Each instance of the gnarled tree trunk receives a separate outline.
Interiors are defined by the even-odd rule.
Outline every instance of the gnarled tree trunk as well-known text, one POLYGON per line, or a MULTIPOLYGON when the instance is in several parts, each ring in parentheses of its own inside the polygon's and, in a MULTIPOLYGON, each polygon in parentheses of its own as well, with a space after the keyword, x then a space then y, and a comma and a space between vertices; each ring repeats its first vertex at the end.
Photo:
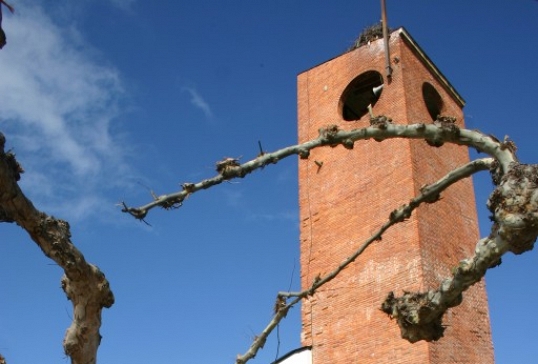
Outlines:
POLYGON ((103 307, 110 308, 114 302, 114 296, 104 275, 97 266, 87 263, 82 253, 72 244, 69 224, 65 221, 53 217, 36 209, 28 198, 24 194, 17 183, 23 170, 12 152, 5 152, 5 137, 0 132, 0 222, 16 223, 26 231, 47 257, 56 262, 64 271, 64 275, 61 280, 62 287, 73 306, 73 321, 66 333, 63 344, 66 355, 70 356, 73 364, 95 364, 97 351, 101 338, 99 331, 101 324, 101 312, 103 307))

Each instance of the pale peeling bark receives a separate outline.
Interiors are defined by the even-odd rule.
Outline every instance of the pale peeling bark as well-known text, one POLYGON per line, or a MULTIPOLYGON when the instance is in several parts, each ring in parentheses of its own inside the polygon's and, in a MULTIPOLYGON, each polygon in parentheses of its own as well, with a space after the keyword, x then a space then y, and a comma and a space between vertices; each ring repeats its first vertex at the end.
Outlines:
POLYGON ((439 339, 443 336, 444 328, 442 324, 442 317, 448 308, 459 305, 462 301, 462 293, 473 284, 481 280, 487 270, 500 264, 501 256, 508 251, 519 254, 532 249, 538 235, 538 165, 524 165, 513 162, 501 178, 497 187, 488 200, 488 206, 492 212, 493 225, 489 236, 478 241, 475 249, 475 253, 472 257, 461 260, 453 270, 453 276, 444 280, 439 288, 422 293, 406 293, 401 297, 395 298, 393 293, 389 294, 382 306, 382 310, 397 320, 402 336, 411 342, 422 340, 430 341, 439 339))
POLYGON ((255 356, 263 346, 269 334, 286 315, 290 307, 307 297, 314 294, 319 287, 337 277, 340 272, 351 263, 372 243, 379 240, 386 229, 408 218, 414 209, 423 202, 434 203, 439 197, 440 192, 456 181, 486 168, 491 170, 493 182, 497 187, 488 200, 488 206, 493 213, 493 224, 490 235, 477 242, 474 256, 461 260, 453 270, 453 275, 443 281, 438 289, 416 293, 407 292, 397 299, 391 291, 381 309, 395 319, 401 329, 402 337, 412 342, 438 340, 443 334, 442 317, 448 308, 459 305, 462 300, 462 293, 473 284, 481 280, 487 270, 499 264, 502 255, 509 251, 518 254, 531 249, 538 235, 538 166, 520 164, 515 155, 515 145, 509 140, 500 141, 493 137, 474 130, 461 129, 455 125, 455 119, 450 117, 440 117, 432 124, 397 125, 384 115, 371 119, 371 127, 342 131, 335 125, 320 129, 318 137, 310 141, 281 149, 271 153, 262 152, 256 159, 240 164, 238 159, 227 158, 217 163, 218 176, 195 183, 184 183, 182 191, 156 197, 148 204, 135 208, 124 205, 123 211, 143 220, 149 211, 157 206, 168 209, 180 207, 186 198, 197 191, 211 187, 230 179, 241 178, 254 171, 292 155, 299 155, 301 159, 308 159, 311 150, 323 146, 335 147, 341 145, 348 149, 353 149, 354 143, 360 140, 374 139, 379 142, 394 138, 423 139, 433 147, 440 147, 445 143, 467 146, 490 155, 493 159, 477 160, 450 173, 442 179, 421 189, 421 193, 409 203, 392 212, 387 222, 361 245, 355 253, 324 277, 318 277, 309 288, 301 292, 280 292, 277 297, 275 316, 253 343, 246 353, 237 357, 236 364, 243 364, 255 356), (290 303, 285 302, 290 297, 294 298, 290 303))
POLYGON ((197 191, 211 187, 234 178, 242 178, 254 171, 292 155, 299 155, 301 159, 308 159, 311 149, 326 146, 334 147, 341 145, 348 149, 353 149, 354 143, 360 140, 374 139, 379 142, 394 138, 423 139, 433 147, 441 147, 445 142, 471 147, 494 158, 475 161, 452 172, 436 183, 423 187, 420 194, 409 203, 392 212, 387 222, 361 245, 354 254, 343 262, 325 277, 317 277, 309 288, 301 292, 280 292, 277 297, 277 307, 274 318, 252 344, 246 353, 237 357, 236 364, 243 364, 252 359, 265 343, 267 337, 284 317, 290 308, 301 300, 315 293, 317 289, 334 278, 360 255, 372 243, 379 240, 386 229, 410 217, 414 209, 423 202, 434 203, 439 197, 440 192, 456 181, 484 169, 490 169, 494 183, 498 186, 487 203, 493 213, 493 227, 490 235, 477 243, 474 256, 462 260, 453 270, 453 276, 444 280, 439 289, 415 293, 407 292, 397 299, 391 291, 381 309, 394 318, 400 327, 403 337, 411 342, 438 340, 443 334, 442 318, 447 309, 461 304, 463 291, 482 279, 488 269, 499 264, 501 256, 508 251, 518 254, 532 248, 538 234, 538 200, 537 193, 538 177, 537 166, 526 166, 519 163, 515 155, 515 145, 509 140, 502 141, 474 130, 462 129, 456 126, 454 117, 440 117, 432 124, 394 125, 391 120, 383 115, 372 119, 369 127, 351 130, 341 130, 335 125, 320 129, 318 138, 307 142, 268 153, 261 151, 257 158, 242 164, 236 158, 226 158, 216 164, 218 176, 195 183, 183 183, 183 191, 161 196, 154 196, 154 201, 135 209, 124 204, 123 211, 143 220, 149 211, 158 206, 168 209, 180 207, 186 198, 197 191), (287 304, 286 298, 295 297, 287 304))
MULTIPOLYGON (((493 137, 474 131, 458 128, 452 118, 441 118, 433 124, 394 125, 387 117, 372 118, 370 127, 345 131, 334 125, 322 128, 317 139, 268 153, 262 151, 258 157, 241 165, 238 159, 226 158, 216 164, 217 176, 197 183, 184 183, 180 192, 155 197, 153 201, 143 206, 134 208, 124 204, 123 211, 143 220, 149 211, 157 206, 168 209, 180 207, 186 198, 196 192, 235 178, 242 178, 254 171, 292 155, 299 155, 301 159, 308 159, 311 150, 319 147, 340 145, 353 150, 354 143, 360 140, 373 139, 380 142, 392 138, 423 139, 433 147, 439 147, 448 142, 474 148, 493 157, 474 161, 451 172, 440 180, 422 188, 419 195, 391 213, 386 223, 362 243, 353 254, 325 276, 317 278, 310 287, 300 292, 279 292, 274 317, 245 353, 237 356, 236 363, 243 364, 252 359, 265 343, 269 335, 295 304, 315 293, 321 286, 335 278, 371 244, 379 240, 388 228, 410 217, 413 210, 423 203, 436 203, 442 191, 457 181, 481 170, 490 169, 496 188, 487 203, 493 214, 493 225, 490 235, 478 242, 473 256, 462 260, 454 269, 452 277, 445 279, 439 288, 421 293, 406 293, 397 299, 391 292, 381 308, 397 321, 403 337, 412 342, 420 340, 438 340, 443 334, 441 319, 446 310, 459 304, 462 299, 462 292, 482 278, 488 268, 498 265, 503 254, 509 251, 519 254, 532 248, 538 234, 538 165, 522 165, 516 160, 514 143, 506 140, 502 142, 493 137)), ((4 137, 0 133, 0 222, 15 222, 26 230, 44 253, 64 269, 62 287, 74 306, 73 322, 64 339, 64 348, 74 364, 96 364, 96 354, 100 339, 101 309, 113 305, 114 299, 106 279, 96 266, 89 264, 71 242, 68 223, 38 211, 24 195, 17 184, 22 171, 13 154, 4 152, 4 137)))
POLYGON ((23 171, 13 154, 4 150, 5 144, 5 137, 0 132, 0 222, 15 222, 24 229, 41 249, 45 255, 57 263, 65 271, 61 281, 63 289, 73 305, 73 321, 66 333, 63 344, 66 355, 70 356, 73 364, 95 364, 97 351, 101 338, 99 331, 101 324, 101 312, 103 307, 110 308, 114 302, 114 296, 104 275, 96 266, 86 262, 83 255, 72 243, 69 225, 66 221, 55 218, 37 210, 22 192, 17 183, 23 171))
POLYGON ((500 142, 494 138, 477 131, 459 128, 451 122, 437 122, 433 124, 423 124, 401 125, 393 124, 391 120, 383 116, 372 119, 370 127, 350 130, 341 130, 334 124, 321 129, 317 138, 307 142, 283 148, 271 153, 262 152, 258 157, 242 164, 236 158, 226 158, 216 163, 217 176, 194 183, 183 183, 181 191, 159 196, 154 196, 154 200, 140 207, 130 207, 124 203, 123 211, 128 213, 139 219, 144 219, 150 210, 157 207, 168 209, 180 207, 191 194, 214 186, 231 179, 242 178, 256 170, 261 169, 270 164, 275 164, 282 159, 298 154, 301 159, 308 159, 311 149, 327 146, 334 147, 341 145, 348 149, 353 149, 354 143, 360 140, 372 139, 379 141, 396 138, 419 139, 426 140, 431 146, 440 147, 445 142, 472 147, 493 157, 499 161, 501 172, 505 172, 515 159, 514 155, 510 149, 511 142, 500 142))
POLYGON ((256 353, 262 349, 269 335, 285 317, 290 308, 294 306, 302 300, 314 295, 320 288, 337 277, 342 271, 352 263, 365 251, 368 246, 377 241, 381 241, 384 233, 392 226, 409 218, 414 210, 424 203, 435 203, 440 197, 440 193, 456 182, 468 177, 477 172, 490 169, 494 164, 494 159, 487 158, 474 161, 452 171, 439 180, 429 185, 425 186, 421 189, 421 194, 411 200, 406 204, 391 212, 386 222, 357 248, 353 254, 346 259, 333 270, 324 276, 317 276, 311 286, 304 290, 299 292, 278 292, 275 308, 275 315, 267 326, 256 338, 248 350, 242 355, 238 355, 236 359, 236 364, 244 364, 249 360, 255 357, 256 353), (288 302, 286 301, 291 298, 294 298, 288 302))

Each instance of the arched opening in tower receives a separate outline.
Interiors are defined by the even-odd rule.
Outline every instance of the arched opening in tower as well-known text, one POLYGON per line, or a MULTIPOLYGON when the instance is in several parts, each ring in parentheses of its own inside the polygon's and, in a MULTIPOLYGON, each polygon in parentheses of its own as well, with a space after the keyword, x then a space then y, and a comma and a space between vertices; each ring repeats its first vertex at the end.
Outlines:
POLYGON ((378 71, 367 71, 354 78, 347 86, 342 94, 340 102, 343 120, 350 121, 359 120, 376 104, 380 97, 383 89, 383 77, 378 71))
POLYGON ((422 86, 422 91, 423 99, 427 108, 428 112, 430 116, 433 121, 437 120, 437 117, 442 114, 444 103, 440 95, 434 87, 429 82, 424 82, 422 86))

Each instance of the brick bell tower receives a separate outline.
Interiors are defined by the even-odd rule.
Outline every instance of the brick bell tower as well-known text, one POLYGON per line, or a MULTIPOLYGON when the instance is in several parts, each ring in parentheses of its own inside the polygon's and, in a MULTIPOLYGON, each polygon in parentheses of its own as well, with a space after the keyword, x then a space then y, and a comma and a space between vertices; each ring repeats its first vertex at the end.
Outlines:
MULTIPOLYGON (((449 188, 438 203, 419 207, 408 220, 390 230, 381 241, 376 242, 337 278, 325 286, 302 305, 302 345, 311 348, 312 364, 383 364, 494 363, 489 320, 488 304, 484 283, 477 284, 464 293, 464 302, 444 316, 445 337, 437 342, 411 344, 400 338, 399 327, 379 309, 388 292, 421 291, 438 287, 441 281, 461 259, 471 255, 479 235, 472 180, 466 179, 449 188)), ((435 181, 452 169, 469 161, 467 148, 446 144, 439 148, 432 148, 423 141, 395 139, 379 143, 373 140, 356 142, 352 152, 341 147, 315 149, 308 159, 299 161, 300 236, 301 246, 301 278, 303 288, 309 287, 317 276, 327 274, 347 257, 389 217, 390 212, 418 194, 421 186, 435 181)), ((399 124, 434 121, 438 115, 455 116, 459 126, 463 127, 462 98, 403 27, 391 32, 389 40, 391 77, 387 79, 385 41, 381 38, 371 41, 298 75, 298 131, 300 143, 317 137, 320 128, 334 123, 343 130, 369 126, 369 104, 374 115, 386 115, 399 124)))

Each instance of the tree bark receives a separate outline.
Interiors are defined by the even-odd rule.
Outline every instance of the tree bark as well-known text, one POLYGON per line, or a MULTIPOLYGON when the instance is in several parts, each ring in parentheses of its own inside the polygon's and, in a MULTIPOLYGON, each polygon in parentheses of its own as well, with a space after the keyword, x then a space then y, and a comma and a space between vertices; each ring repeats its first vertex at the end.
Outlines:
MULTIPOLYGON (((236 363, 243 364, 254 357, 263 346, 267 337, 284 317, 292 306, 312 294, 325 283, 333 279, 371 244, 379 240, 386 229, 408 218, 414 209, 422 203, 435 203, 443 190, 453 183, 478 171, 489 167, 496 188, 488 200, 488 206, 492 212, 493 225, 489 236, 478 241, 474 256, 461 260, 454 269, 450 278, 446 278, 437 289, 417 293, 407 292, 399 298, 390 292, 381 309, 394 318, 400 327, 403 337, 412 342, 423 340, 438 340, 443 334, 442 317, 446 310, 461 303, 462 292, 482 278, 487 270, 499 264, 502 255, 509 251, 519 254, 531 249, 538 235, 538 166, 520 164, 515 155, 515 145, 509 140, 501 141, 480 132, 457 128, 452 118, 442 117, 433 124, 394 125, 388 117, 381 116, 372 119, 370 127, 345 131, 333 125, 320 129, 319 137, 305 143, 284 148, 271 153, 261 152, 257 158, 242 164, 236 158, 226 158, 216 164, 217 176, 197 183, 184 183, 182 191, 160 196, 153 196, 154 200, 146 205, 134 208, 124 204, 123 211, 143 220, 150 210, 158 206, 167 209, 180 207, 186 198, 196 192, 235 178, 242 178, 254 171, 292 155, 299 155, 301 159, 308 159, 311 150, 320 147, 341 145, 350 150, 357 140, 372 139, 379 141, 392 138, 424 139, 431 147, 439 147, 448 142, 475 148, 490 155, 493 159, 476 160, 451 172, 441 180, 421 188, 421 194, 391 213, 388 221, 359 247, 355 253, 324 277, 319 277, 310 288, 298 293, 278 293, 275 315, 269 324, 245 354, 236 357, 236 363), (294 296, 290 303, 285 301, 294 296)), ((62 288, 73 304, 73 321, 64 338, 64 350, 71 358, 73 364, 94 364, 101 337, 99 333, 102 308, 113 306, 114 297, 104 274, 94 265, 87 263, 71 241, 69 224, 37 210, 24 195, 17 183, 23 170, 12 153, 4 151, 5 139, 0 132, 0 222, 15 222, 25 230, 46 255, 64 269, 62 288)))
MULTIPOLYGON (((402 337, 411 342, 438 340, 443 334, 442 316, 449 308, 459 305, 462 300, 462 293, 472 285, 482 279, 488 269, 498 265, 502 255, 509 251, 519 254, 533 248, 538 235, 538 165, 521 165, 515 155, 516 148, 514 143, 507 139, 501 142, 496 138, 477 131, 458 128, 453 117, 440 116, 433 124, 394 125, 389 117, 379 116, 371 119, 369 127, 342 131, 337 125, 330 125, 319 130, 319 137, 301 144, 291 146, 269 153, 263 151, 253 160, 240 164, 238 159, 226 158, 216 164, 218 175, 197 183, 184 183, 182 191, 154 197, 153 201, 139 207, 129 207, 124 203, 124 211, 139 219, 144 219, 150 210, 158 206, 167 209, 180 207, 186 198, 196 192, 235 178, 242 178, 256 170, 292 155, 297 155, 302 159, 308 159, 312 149, 329 146, 334 147, 341 145, 348 149, 353 149, 354 143, 360 140, 374 139, 379 142, 393 138, 424 139, 431 147, 441 147, 445 142, 474 148, 491 156, 492 160, 475 161, 461 168, 458 173, 474 173, 487 164, 496 188, 488 200, 488 206, 492 212, 493 224, 489 236, 480 240, 476 245, 475 254, 471 257, 461 260, 453 270, 452 277, 444 279, 439 288, 423 292, 406 292, 399 298, 390 292, 381 309, 395 319, 400 328, 402 337)), ((266 337, 284 316, 288 309, 302 299, 313 294, 324 283, 333 279, 370 244, 378 240, 385 229, 408 218, 413 210, 422 202, 435 203, 445 183, 454 181, 454 177, 449 174, 445 179, 421 188, 421 194, 408 204, 393 211, 388 222, 380 228, 379 236, 373 235, 350 257, 340 264, 333 272, 316 280, 310 288, 301 292, 279 293, 277 298, 296 297, 291 303, 286 304, 276 312, 274 318, 245 354, 236 358, 236 364, 243 364, 255 356, 256 352, 263 347, 266 337)))
POLYGON ((130 207, 125 203, 122 211, 130 214, 138 219, 144 219, 151 210, 157 207, 172 209, 181 207, 186 198, 199 191, 207 189, 226 181, 238 178, 242 178, 255 171, 276 163, 285 158, 297 155, 302 159, 308 159, 312 149, 329 146, 333 148, 341 145, 348 149, 352 150, 356 141, 373 139, 379 142, 388 139, 404 138, 409 139, 420 139, 424 140, 433 147, 441 147, 445 142, 474 148, 491 156, 498 161, 500 175, 505 174, 512 162, 516 161, 510 142, 502 142, 478 131, 458 128, 455 124, 446 121, 429 124, 422 123, 407 125, 393 124, 391 119, 384 116, 379 116, 372 119, 370 127, 348 130, 341 130, 335 125, 330 125, 319 130, 319 136, 312 140, 299 144, 286 147, 270 153, 262 152, 256 158, 241 164, 235 158, 226 158, 216 163, 217 176, 194 183, 182 183, 182 190, 168 194, 157 196, 153 194, 153 201, 138 207, 130 207))
POLYGON ((24 194, 17 183, 23 170, 12 152, 5 152, 5 137, 0 132, 0 222, 14 222, 26 231, 47 257, 56 262, 64 271, 64 275, 61 280, 62 288, 73 305, 73 321, 66 333, 63 344, 66 355, 70 356, 73 364, 96 364, 97 350, 101 340, 99 329, 101 325, 101 313, 103 307, 110 308, 114 302, 114 296, 104 275, 97 266, 87 263, 83 255, 72 243, 69 225, 66 221, 58 219, 36 209, 31 202, 24 194))

